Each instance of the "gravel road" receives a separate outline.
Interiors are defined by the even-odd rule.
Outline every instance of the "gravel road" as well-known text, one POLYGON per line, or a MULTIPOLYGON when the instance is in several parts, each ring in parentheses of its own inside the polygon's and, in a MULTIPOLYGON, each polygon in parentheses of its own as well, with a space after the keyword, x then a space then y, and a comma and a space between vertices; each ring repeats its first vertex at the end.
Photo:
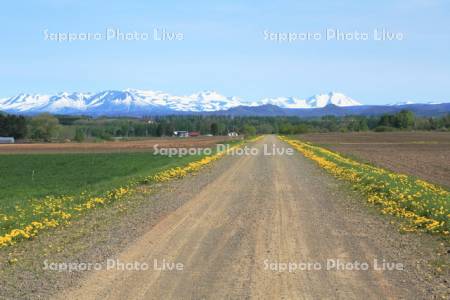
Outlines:
POLYGON ((116 262, 134 264, 129 270, 122 270, 120 264, 92 272, 75 287, 57 295, 61 299, 323 299, 425 299, 446 291, 443 285, 433 285, 424 280, 417 262, 418 244, 413 242, 414 237, 401 235, 386 220, 370 211, 357 196, 296 152, 291 155, 263 155, 263 145, 286 150, 288 146, 273 136, 267 136, 253 145, 259 155, 229 156, 212 168, 223 168, 198 193, 147 231, 114 258, 116 262), (396 270, 385 270, 389 267, 396 270))

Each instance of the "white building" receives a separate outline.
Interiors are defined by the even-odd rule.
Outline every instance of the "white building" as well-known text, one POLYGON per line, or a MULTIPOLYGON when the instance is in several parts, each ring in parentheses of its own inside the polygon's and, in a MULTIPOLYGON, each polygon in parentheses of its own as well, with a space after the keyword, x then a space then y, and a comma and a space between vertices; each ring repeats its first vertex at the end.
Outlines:
POLYGON ((15 142, 15 141, 14 137, 0 137, 0 144, 14 144, 15 142))
POLYGON ((174 131, 173 134, 174 136, 181 137, 189 137, 189 132, 187 131, 174 131))
POLYGON ((229 131, 228 136, 233 137, 239 136, 238 135, 238 133, 236 132, 230 132, 229 131))

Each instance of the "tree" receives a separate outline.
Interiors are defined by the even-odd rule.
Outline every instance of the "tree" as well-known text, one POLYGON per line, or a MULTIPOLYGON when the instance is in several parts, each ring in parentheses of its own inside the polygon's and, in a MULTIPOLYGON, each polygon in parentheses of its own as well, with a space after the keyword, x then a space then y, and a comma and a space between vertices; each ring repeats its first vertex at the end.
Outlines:
POLYGON ((164 132, 163 125, 160 123, 159 123, 156 129, 156 136, 160 137, 163 136, 164 132))
POLYGON ((395 117, 395 124, 397 128, 405 129, 410 128, 414 125, 414 123, 415 117, 413 112, 407 110, 403 110, 396 114, 395 117))
POLYGON ((270 134, 274 132, 274 130, 273 126, 268 123, 263 123, 257 127, 257 132, 263 134, 270 134))
POLYGON ((75 134, 74 140, 78 142, 83 142, 85 138, 85 133, 83 129, 81 128, 77 128, 75 134))
POLYGON ((386 115, 382 115, 378 124, 378 126, 387 126, 391 127, 395 125, 395 117, 392 115, 384 114, 386 115))
POLYGON ((245 125, 244 125, 243 129, 243 133, 250 136, 255 135, 256 135, 256 128, 254 126, 247 124, 245 125))
POLYGON ((365 131, 369 130, 368 122, 366 118, 364 117, 359 120, 358 132, 359 131, 365 131))
POLYGON ((281 125, 279 130, 281 134, 293 134, 294 132, 294 126, 290 123, 286 122, 281 125))
POLYGON ((13 138, 19 139, 25 137, 27 132, 26 121, 26 120, 23 116, 7 115, 0 114, 0 136, 15 137, 13 138))
POLYGON ((304 134, 308 132, 308 128, 307 125, 303 124, 299 124, 295 127, 294 132, 297 134, 304 134))
POLYGON ((44 113, 32 118, 30 122, 30 127, 31 137, 34 139, 41 139, 45 141, 50 141, 52 137, 56 134, 58 129, 59 123, 58 119, 51 115, 46 113, 44 113))
POLYGON ((212 135, 218 135, 219 131, 218 124, 216 123, 212 123, 211 126, 210 130, 212 135))

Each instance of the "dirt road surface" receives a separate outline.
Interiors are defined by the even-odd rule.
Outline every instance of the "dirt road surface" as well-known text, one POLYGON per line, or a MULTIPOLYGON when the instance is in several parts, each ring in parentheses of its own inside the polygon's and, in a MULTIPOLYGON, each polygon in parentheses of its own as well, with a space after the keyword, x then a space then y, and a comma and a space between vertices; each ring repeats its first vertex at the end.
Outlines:
POLYGON ((124 262, 150 266, 146 271, 125 271, 115 269, 94 271, 84 278, 78 286, 59 295, 60 299, 308 299, 423 299, 428 297, 425 283, 421 281, 411 260, 403 250, 392 244, 399 234, 379 226, 378 217, 351 208, 351 194, 300 154, 269 156, 263 155, 263 146, 285 148, 289 147, 273 136, 268 136, 254 144, 260 154, 253 156, 238 156, 229 158, 227 168, 189 201, 158 223, 114 259, 124 262), (344 266, 327 269, 327 261, 332 262, 348 263, 355 268, 357 263, 368 263, 368 270, 343 270, 344 266), (375 258, 381 267, 384 262, 403 264, 404 271, 373 270, 375 258), (155 259, 159 269, 164 262, 181 264, 184 270, 155 270, 155 259), (287 262, 295 263, 304 270, 287 271, 274 270, 274 266, 283 266, 287 262), (315 264, 315 269, 309 269, 300 263, 315 264))

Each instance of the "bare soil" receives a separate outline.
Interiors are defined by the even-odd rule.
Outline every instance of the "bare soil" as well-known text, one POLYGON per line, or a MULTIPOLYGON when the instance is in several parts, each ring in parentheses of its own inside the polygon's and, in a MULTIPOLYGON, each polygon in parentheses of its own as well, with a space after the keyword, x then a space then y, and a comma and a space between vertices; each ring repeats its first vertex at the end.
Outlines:
POLYGON ((155 145, 159 145, 159 147, 172 148, 197 147, 210 147, 221 142, 239 139, 235 137, 234 138, 225 136, 215 136, 213 137, 176 138, 156 138, 127 141, 115 141, 95 142, 77 143, 73 142, 63 143, 43 143, 21 144, 0 144, 0 153, 56 153, 101 152, 121 152, 152 151, 155 145))
POLYGON ((314 143, 326 144, 327 143, 331 144, 336 143, 367 143, 380 144, 389 143, 400 144, 405 143, 409 144, 413 143, 427 143, 450 144, 450 132, 434 132, 430 131, 414 132, 405 132, 399 131, 397 132, 363 132, 341 133, 321 133, 303 134, 301 137, 314 143))
POLYGON ((450 133, 440 132, 390 132, 388 133, 342 133, 310 134, 300 135, 300 139, 324 146, 332 150, 355 157, 395 172, 411 175, 450 188, 450 133))

